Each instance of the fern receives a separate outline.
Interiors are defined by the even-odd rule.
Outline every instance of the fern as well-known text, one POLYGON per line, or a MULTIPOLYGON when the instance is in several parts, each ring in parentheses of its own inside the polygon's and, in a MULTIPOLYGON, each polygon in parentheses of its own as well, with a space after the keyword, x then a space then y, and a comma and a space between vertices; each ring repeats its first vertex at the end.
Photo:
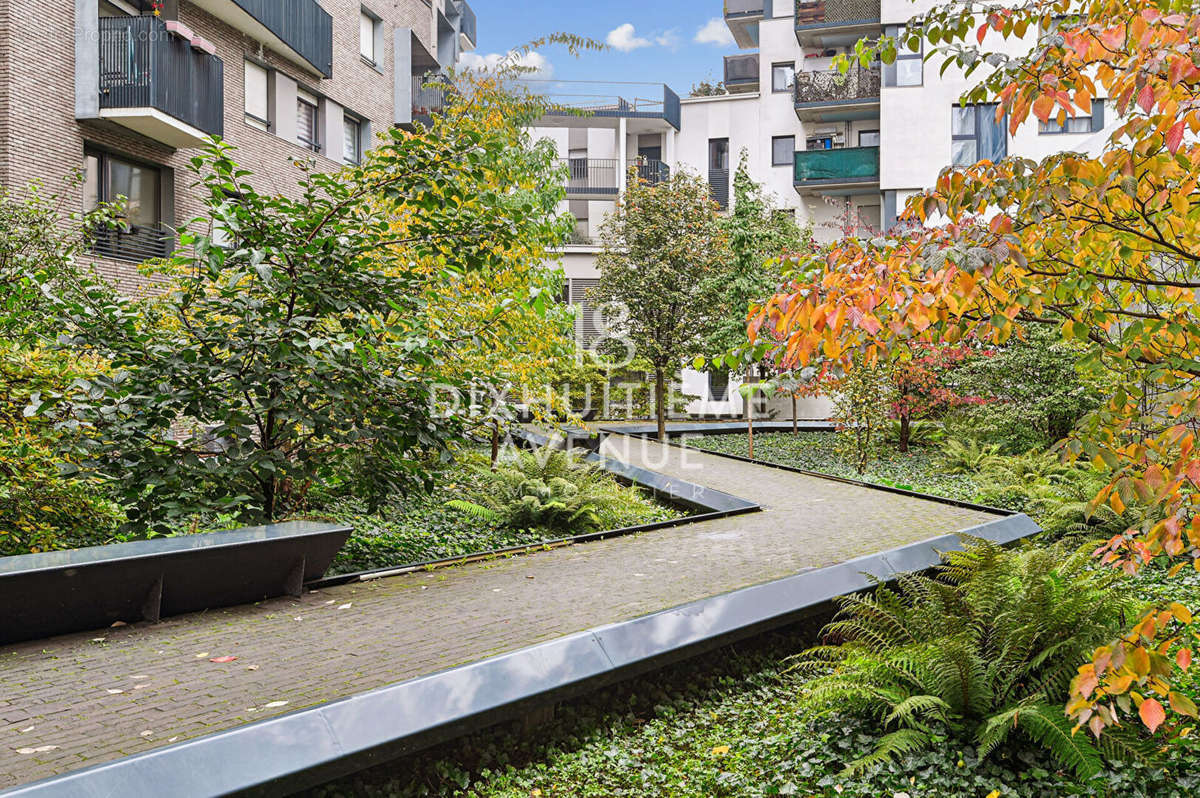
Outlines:
POLYGON ((998 445, 981 443, 973 440, 965 441, 950 439, 943 444, 941 452, 941 459, 943 467, 950 473, 978 473, 1000 461, 998 445))
POLYGON ((488 507, 464 500, 451 500, 446 502, 447 506, 486 522, 493 523, 500 520, 500 514, 488 507))
POLYGON ((1016 731, 1025 740, 1046 749, 1065 766, 1082 775, 1096 771, 1103 756, 1118 753, 1116 747, 1102 752, 1082 734, 1074 734, 1061 708, 1077 666, 1096 646, 1118 634, 1126 617, 1137 608, 1135 599, 1115 584, 1112 572, 1093 569, 1086 551, 1065 543, 1011 550, 977 539, 963 551, 949 553, 935 575, 905 575, 894 586, 881 586, 872 594, 839 598, 839 614, 824 632, 829 643, 799 655, 796 667, 811 675, 801 702, 820 713, 853 711, 879 720, 881 738, 876 751, 852 764, 857 770, 883 761, 927 739, 934 723, 942 723, 976 734, 982 756, 994 751, 1016 731))
POLYGON ((878 742, 874 751, 849 763, 842 772, 842 777, 851 777, 867 770, 876 765, 881 764, 895 757, 917 752, 928 747, 932 741, 932 735, 928 732, 912 729, 901 729, 883 736, 878 742))

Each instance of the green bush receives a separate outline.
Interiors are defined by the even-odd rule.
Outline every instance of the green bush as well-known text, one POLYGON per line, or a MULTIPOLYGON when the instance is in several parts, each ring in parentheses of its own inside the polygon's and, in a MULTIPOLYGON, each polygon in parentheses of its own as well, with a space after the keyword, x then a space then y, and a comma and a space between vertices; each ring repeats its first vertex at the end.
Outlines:
POLYGON ((579 534, 603 528, 605 519, 613 518, 620 507, 630 496, 600 467, 585 462, 574 454, 549 448, 533 451, 522 451, 492 472, 479 470, 489 478, 482 489, 474 493, 470 500, 452 500, 449 506, 481 520, 514 528, 536 527, 579 534))
POLYGON ((1098 771, 1104 758, 1119 759, 1143 749, 1132 733, 1105 733, 1098 749, 1085 734, 1075 734, 1063 711, 1071 679, 1096 646, 1117 636, 1140 602, 1116 588, 1117 573, 1096 570, 1087 551, 1059 544, 1013 551, 980 540, 963 552, 949 554, 935 576, 902 575, 896 588, 880 586, 874 594, 839 598, 840 614, 824 633, 831 643, 801 654, 800 669, 817 674, 805 687, 803 703, 821 713, 846 712, 875 719, 881 734, 874 751, 851 762, 847 771, 857 772, 892 758, 932 747, 940 727, 974 739, 983 758, 1017 734, 1048 750, 1057 760, 1084 778, 1098 771))
POLYGON ((999 446, 994 444, 984 444, 972 439, 963 440, 951 438, 942 444, 940 460, 943 466, 949 473, 958 473, 977 474, 998 461, 999 446))

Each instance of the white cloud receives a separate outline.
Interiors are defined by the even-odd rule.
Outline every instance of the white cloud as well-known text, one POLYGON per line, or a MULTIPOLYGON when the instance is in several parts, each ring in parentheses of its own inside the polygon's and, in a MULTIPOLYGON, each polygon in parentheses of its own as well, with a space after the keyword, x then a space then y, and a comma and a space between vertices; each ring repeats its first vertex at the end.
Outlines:
POLYGON ((723 47, 731 46, 735 44, 733 36, 722 18, 716 17, 711 19, 697 31, 694 41, 701 44, 710 44, 723 47))
POLYGON ((651 46, 652 42, 647 39, 636 36, 634 24, 624 23, 608 33, 606 40, 607 44, 613 48, 622 52, 630 52, 636 49, 651 46))
POLYGON ((545 56, 538 52, 533 51, 516 56, 513 52, 506 54, 493 53, 484 55, 472 52, 466 52, 461 54, 457 63, 458 68, 468 70, 484 72, 495 72, 502 63, 511 63, 534 70, 536 75, 543 78, 552 76, 554 71, 553 66, 545 56))
POLYGON ((671 29, 659 34, 655 35, 654 40, 656 44, 674 51, 678 49, 680 44, 680 38, 677 29, 671 29))

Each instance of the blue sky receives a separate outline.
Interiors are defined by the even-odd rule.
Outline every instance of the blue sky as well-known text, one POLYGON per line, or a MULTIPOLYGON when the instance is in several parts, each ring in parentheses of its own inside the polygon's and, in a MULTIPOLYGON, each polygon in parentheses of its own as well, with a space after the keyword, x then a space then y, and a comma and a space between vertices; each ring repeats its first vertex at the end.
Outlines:
POLYGON ((478 17, 478 48, 468 59, 467 64, 504 53, 535 38, 557 32, 568 32, 611 43, 614 49, 575 58, 559 47, 546 49, 540 53, 553 77, 565 80, 638 81, 665 82, 683 96, 700 79, 719 80, 722 74, 722 56, 738 51, 722 20, 723 4, 718 0, 469 0, 478 17))

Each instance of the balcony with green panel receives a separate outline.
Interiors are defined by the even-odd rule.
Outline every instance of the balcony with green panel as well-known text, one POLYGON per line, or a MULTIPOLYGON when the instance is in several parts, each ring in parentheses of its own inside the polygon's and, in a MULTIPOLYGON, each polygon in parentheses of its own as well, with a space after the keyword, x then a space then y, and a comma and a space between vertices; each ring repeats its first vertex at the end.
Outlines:
POLYGON ((876 192, 879 186, 879 146, 808 150, 795 152, 794 186, 797 192, 804 195, 848 196, 876 192))
POLYGON ((881 0, 795 0, 795 31, 798 42, 802 47, 820 49, 851 46, 864 37, 876 37, 881 31, 881 0))

